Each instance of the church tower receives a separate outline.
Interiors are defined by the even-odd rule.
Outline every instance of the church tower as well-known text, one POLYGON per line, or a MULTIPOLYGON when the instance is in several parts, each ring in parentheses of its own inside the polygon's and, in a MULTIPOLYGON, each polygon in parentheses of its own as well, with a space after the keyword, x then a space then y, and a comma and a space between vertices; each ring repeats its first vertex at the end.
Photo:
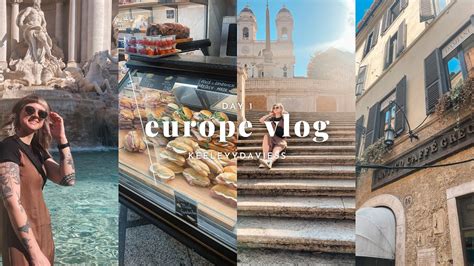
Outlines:
POLYGON ((243 8, 239 15, 238 22, 238 38, 239 42, 242 41, 247 41, 251 42, 256 40, 257 25, 255 16, 252 10, 247 6, 243 8))
POLYGON ((293 25, 293 19, 292 15, 288 9, 284 6, 280 9, 280 10, 277 15, 276 22, 278 34, 278 41, 292 41, 293 25))

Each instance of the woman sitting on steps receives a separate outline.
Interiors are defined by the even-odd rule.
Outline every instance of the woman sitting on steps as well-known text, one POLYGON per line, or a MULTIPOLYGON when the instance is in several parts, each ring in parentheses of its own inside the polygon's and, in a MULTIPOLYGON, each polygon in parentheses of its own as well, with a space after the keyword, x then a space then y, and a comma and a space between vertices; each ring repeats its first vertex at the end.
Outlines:
POLYGON ((259 119, 259 122, 265 124, 266 121, 270 121, 274 124, 273 122, 278 122, 275 132, 274 136, 272 138, 268 133, 264 135, 262 144, 263 158, 259 160, 260 163, 259 168, 268 167, 266 168, 271 169, 274 162, 278 159, 280 155, 287 147, 287 143, 284 136, 284 131, 283 126, 284 124, 283 115, 288 113, 284 110, 284 106, 280 103, 278 103, 273 105, 272 110, 269 114, 264 116, 259 119))

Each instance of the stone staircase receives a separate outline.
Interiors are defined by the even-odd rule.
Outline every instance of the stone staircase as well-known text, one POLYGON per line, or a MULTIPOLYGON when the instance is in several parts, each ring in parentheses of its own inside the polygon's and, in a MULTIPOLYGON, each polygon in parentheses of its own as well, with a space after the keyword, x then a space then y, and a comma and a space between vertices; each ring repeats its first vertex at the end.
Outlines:
POLYGON ((354 229, 355 223, 355 126, 353 113, 290 113, 291 137, 287 138, 288 146, 285 159, 280 159, 274 163, 272 170, 259 169, 256 154, 260 152, 263 135, 267 132, 265 125, 259 123, 258 119, 266 113, 256 112, 249 112, 246 117, 253 125, 251 137, 239 138, 238 151, 255 157, 239 159, 238 166, 238 257, 239 263, 261 265, 310 263, 333 265, 354 265, 355 235, 354 229), (329 133, 329 141, 322 143, 313 142, 314 132, 313 128, 308 137, 300 138, 294 135, 293 124, 301 119, 312 125, 316 120, 331 121, 325 132, 329 133))

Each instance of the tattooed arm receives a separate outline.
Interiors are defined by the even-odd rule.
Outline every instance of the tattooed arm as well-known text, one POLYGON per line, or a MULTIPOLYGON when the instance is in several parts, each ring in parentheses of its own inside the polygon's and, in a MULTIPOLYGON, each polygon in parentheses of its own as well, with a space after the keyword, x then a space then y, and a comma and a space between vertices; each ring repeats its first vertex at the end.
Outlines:
MULTIPOLYGON (((75 183, 75 170, 74 163, 71 151, 69 147, 60 150, 60 163, 58 164, 54 159, 50 158, 45 161, 45 165, 49 179, 51 179, 53 182, 63 186, 73 186, 75 183)), ((68 143, 65 139, 63 143, 68 143)))
POLYGON ((270 112, 269 114, 262 116, 259 120, 260 123, 265 124, 265 120, 266 121, 275 114, 272 113, 274 112, 270 112))
MULTIPOLYGON (((58 164, 54 159, 50 158, 46 160, 45 165, 47 172, 48 177, 54 182, 60 185, 67 186, 73 186, 75 183, 75 169, 71 149, 67 147, 60 150, 60 163, 58 164)), ((50 130, 52 137, 56 140, 58 144, 65 144, 69 142, 66 137, 63 118, 59 114, 54 112, 50 112, 50 117, 51 119, 50 130)))
POLYGON ((0 195, 7 211, 13 228, 16 229, 16 235, 20 240, 28 254, 34 266, 35 265, 51 265, 42 252, 37 242, 29 223, 27 215, 22 205, 21 198, 19 167, 18 164, 11 162, 0 163, 0 195))

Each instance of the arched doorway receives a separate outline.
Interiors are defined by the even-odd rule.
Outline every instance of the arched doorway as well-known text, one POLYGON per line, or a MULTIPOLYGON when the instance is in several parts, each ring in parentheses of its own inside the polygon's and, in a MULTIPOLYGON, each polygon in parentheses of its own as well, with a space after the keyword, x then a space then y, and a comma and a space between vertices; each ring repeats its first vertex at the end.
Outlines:
POLYGON ((356 214, 356 265, 367 265, 390 266, 395 265, 396 222, 395 217, 391 210, 385 207, 367 207, 358 210, 356 214))
MULTIPOLYGON (((395 260, 394 265, 399 266, 405 265, 405 243, 406 235, 405 220, 406 222, 405 211, 402 202, 396 196, 388 194, 383 194, 374 197, 366 201, 359 209, 360 210, 366 208, 378 209, 380 207, 384 207, 390 210, 393 215, 395 219, 395 260)), ((356 227, 359 222, 357 212, 356 214, 356 227)), ((388 215, 386 211, 384 215, 388 215)), ((356 241, 356 247, 358 244, 356 239, 356 241)))

